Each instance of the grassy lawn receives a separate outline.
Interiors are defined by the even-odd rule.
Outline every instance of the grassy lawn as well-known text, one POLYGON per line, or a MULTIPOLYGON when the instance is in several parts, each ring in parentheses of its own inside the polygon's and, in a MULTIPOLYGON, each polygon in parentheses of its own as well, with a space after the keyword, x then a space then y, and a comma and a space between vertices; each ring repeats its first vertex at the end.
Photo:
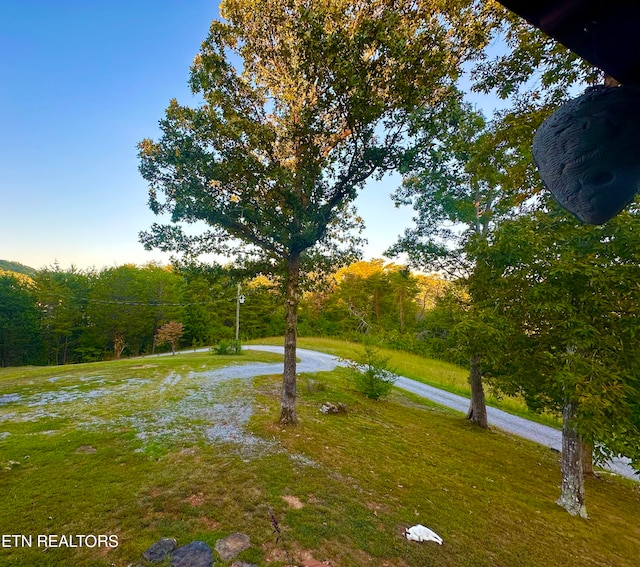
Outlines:
MULTIPOLYGON (((459 366, 447 362, 426 358, 410 353, 380 348, 380 352, 390 357, 389 366, 398 374, 435 387, 470 398, 470 388, 468 380, 469 371, 459 366)), ((554 416, 536 414, 528 410, 523 400, 504 396, 497 396, 492 392, 490 387, 485 386, 487 404, 505 411, 552 427, 561 428, 561 421, 554 416)), ((297 342, 299 347, 325 352, 342 358, 353 359, 362 354, 363 346, 357 343, 329 338, 314 338, 300 337, 297 342)), ((283 341, 282 336, 250 341, 255 344, 282 345, 283 341)))
POLYGON ((117 536, 118 547, 74 548, 0 547, 0 566, 112 566, 144 565, 140 554, 160 537, 175 537, 181 545, 200 539, 211 545, 234 532, 245 532, 253 543, 236 560, 279 567, 313 557, 336 567, 387 566, 637 566, 640 555, 640 487, 635 483, 606 476, 587 480, 588 521, 572 518, 554 503, 561 483, 557 453, 498 432, 477 430, 458 415, 397 391, 385 402, 368 401, 350 388, 344 368, 299 379, 299 427, 277 428, 280 377, 271 375, 248 380, 236 378, 221 366, 281 360, 276 354, 248 352, 235 358, 204 353, 61 367, 0 369, 0 535, 83 534, 117 536), (403 529, 418 522, 430 527, 444 539, 444 544, 408 542, 402 535, 403 529), (349 411, 343 415, 323 415, 318 409, 324 401, 345 402, 349 411), (280 537, 276 537, 269 509, 277 519, 280 537))

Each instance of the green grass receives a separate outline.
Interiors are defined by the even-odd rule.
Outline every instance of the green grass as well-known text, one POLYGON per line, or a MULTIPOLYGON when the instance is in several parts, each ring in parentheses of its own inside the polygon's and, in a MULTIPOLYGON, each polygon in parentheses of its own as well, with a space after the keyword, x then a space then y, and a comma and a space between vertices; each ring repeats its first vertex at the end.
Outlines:
MULTIPOLYGON (((410 353, 380 348, 381 353, 390 358, 389 366, 398 374, 435 387, 466 397, 470 397, 469 370, 447 362, 427 358, 410 353)), ((512 414, 520 416, 552 427, 561 428, 561 422, 557 417, 546 414, 537 414, 529 410, 522 399, 496 395, 489 386, 485 386, 487 404, 512 414)), ((299 347, 325 352, 342 358, 353 359, 363 355, 363 345, 352 342, 328 338, 316 338, 300 337, 297 342, 299 347)), ((255 344, 282 345, 283 341, 282 336, 250 341, 255 344)))
POLYGON ((283 429, 277 426, 280 380, 278 376, 226 380, 214 370, 225 364, 280 360, 279 356, 266 353, 246 353, 236 358, 196 354, 61 367, 0 369, 0 433, 0 534, 116 534, 118 548, 0 548, 0 566, 121 566, 141 564, 141 552, 160 537, 175 537, 181 545, 200 538, 213 547, 218 539, 237 531, 250 535, 252 544, 237 560, 278 567, 313 556, 336 567, 517 566, 637 566, 640 553, 640 487, 635 483, 607 476, 587 480, 588 521, 572 518, 554 503, 561 483, 557 453, 495 431, 482 431, 471 426, 459 415, 395 390, 386 402, 370 401, 350 389, 344 369, 302 377, 299 382, 299 427, 283 429), (422 523, 443 536, 444 545, 410 543, 400 535, 405 526, 422 523), (346 403, 346 415, 323 415, 318 409, 324 401, 346 403), (277 542, 268 507, 274 511, 281 534, 277 542), (228 436, 207 434, 218 427, 228 436))

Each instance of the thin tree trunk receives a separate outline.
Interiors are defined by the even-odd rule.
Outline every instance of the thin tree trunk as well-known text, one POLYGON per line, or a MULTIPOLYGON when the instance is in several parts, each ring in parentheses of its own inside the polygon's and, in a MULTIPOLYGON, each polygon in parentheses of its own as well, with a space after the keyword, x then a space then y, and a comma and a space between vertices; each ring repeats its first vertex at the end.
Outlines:
POLYGON ((156 342, 156 338, 158 330, 158 322, 157 317, 154 323, 153 335, 152 348, 152 354, 155 354, 156 342))
POLYGON ((565 400, 563 410, 562 451, 561 463, 562 481, 561 495, 556 503, 564 508, 572 515, 587 518, 585 502, 584 479, 582 461, 582 445, 578 435, 571 425, 575 412, 574 404, 568 400, 565 400))
POLYGON ((470 373, 469 380, 471 388, 471 395, 470 406, 466 417, 473 423, 483 428, 488 428, 487 414, 484 391, 482 382, 481 363, 481 356, 475 355, 470 358, 470 373))
POLYGON ((126 346, 124 337, 120 331, 116 331, 114 338, 114 353, 115 359, 120 359, 121 356, 126 346))
POLYGON ((283 425, 297 424, 296 401, 296 357, 297 335, 297 316, 299 296, 300 255, 296 253, 290 255, 287 261, 287 278, 286 285, 285 318, 284 363, 283 383, 281 399, 281 409, 279 423, 283 425))
POLYGON ((56 365, 58 365, 62 364, 61 359, 62 361, 62 343, 60 338, 59 336, 57 340, 56 353, 56 365))

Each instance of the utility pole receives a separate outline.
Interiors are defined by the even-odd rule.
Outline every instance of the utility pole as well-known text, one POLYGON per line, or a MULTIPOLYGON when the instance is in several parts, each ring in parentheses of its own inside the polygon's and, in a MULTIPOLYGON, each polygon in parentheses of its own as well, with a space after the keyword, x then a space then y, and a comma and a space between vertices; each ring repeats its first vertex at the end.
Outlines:
POLYGON ((241 284, 238 282, 237 289, 236 315, 235 339, 237 342, 239 339, 239 333, 240 311, 240 304, 244 303, 245 299, 244 295, 241 295, 241 284))

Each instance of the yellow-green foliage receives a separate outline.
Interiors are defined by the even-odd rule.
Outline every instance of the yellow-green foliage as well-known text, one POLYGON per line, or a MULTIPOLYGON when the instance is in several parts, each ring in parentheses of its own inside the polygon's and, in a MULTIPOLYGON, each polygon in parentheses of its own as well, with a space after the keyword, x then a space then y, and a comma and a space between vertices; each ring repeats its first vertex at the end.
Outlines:
POLYGON ((0 267, 0 277, 5 276, 11 277, 18 281, 22 286, 27 287, 31 287, 34 285, 34 281, 29 275, 9 270, 4 270, 0 267))

